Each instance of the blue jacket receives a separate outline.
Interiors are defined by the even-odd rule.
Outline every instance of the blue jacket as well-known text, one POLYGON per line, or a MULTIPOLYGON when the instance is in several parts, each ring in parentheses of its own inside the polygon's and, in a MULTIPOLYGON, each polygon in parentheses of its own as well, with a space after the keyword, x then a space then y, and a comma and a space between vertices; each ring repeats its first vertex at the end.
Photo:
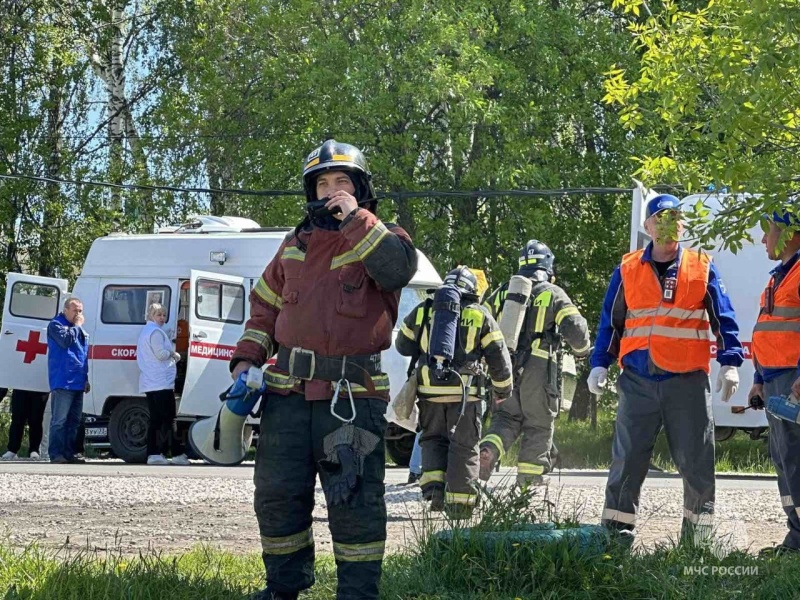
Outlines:
MULTIPOLYGON (((743 361, 743 349, 738 338, 738 326, 735 319, 735 313, 721 278, 713 262, 711 261, 705 300, 705 307, 709 316, 712 331, 717 339, 717 361, 722 365, 740 366, 743 361)), ((618 265, 613 273, 604 301, 594 352, 590 360, 591 366, 608 368, 618 358, 620 342, 623 335, 627 310, 622 279, 618 265)), ((626 355, 623 359, 623 367, 643 377, 656 380, 666 379, 675 375, 659 369, 651 362, 648 350, 637 350, 626 355)), ((651 262, 652 242, 645 250, 642 257, 642 263, 651 262)), ((683 249, 679 247, 677 258, 667 271, 678 269, 683 249)))
MULTIPOLYGON (((779 287, 785 277, 800 258, 800 250, 785 263, 782 263, 770 271, 770 273, 774 280, 773 284, 775 288, 779 287)), ((754 375, 754 384, 762 384, 771 380, 792 369, 774 369, 764 368, 756 364, 756 369, 754 375)), ((799 361, 797 372, 800 378, 800 363, 799 361)))
POLYGON ((49 384, 51 390, 61 389, 77 391, 83 391, 88 380, 88 338, 81 328, 71 324, 62 313, 55 318, 49 323, 47 331, 48 353, 48 368, 49 384))

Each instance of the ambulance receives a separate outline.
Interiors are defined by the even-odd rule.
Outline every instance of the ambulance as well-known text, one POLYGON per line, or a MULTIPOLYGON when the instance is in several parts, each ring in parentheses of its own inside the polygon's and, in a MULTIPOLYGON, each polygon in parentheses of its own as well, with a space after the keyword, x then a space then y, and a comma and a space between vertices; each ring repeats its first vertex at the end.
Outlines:
MULTIPOLYGON (((740 384, 736 393, 727 403, 722 401, 720 395, 713 390, 720 366, 713 358, 716 354, 716 340, 710 335, 711 374, 712 396, 716 440, 722 441, 732 437, 738 429, 746 432, 755 440, 768 429, 765 411, 744 410, 748 405, 748 394, 753 382, 754 368, 751 352, 751 335, 759 314, 760 296, 769 279, 769 272, 777 263, 769 259, 761 241, 763 233, 759 225, 749 231, 752 242, 745 241, 742 249, 735 254, 729 250, 724 249, 718 241, 710 252, 719 271, 734 308, 739 328, 739 338, 744 347, 745 361, 739 369, 740 384)), ((651 240, 644 228, 645 206, 647 201, 659 193, 644 187, 639 181, 633 192, 630 237, 630 250, 634 251, 647 245, 651 240)), ((713 215, 720 210, 723 196, 715 193, 689 195, 681 201, 685 211, 689 210, 700 200, 713 215)), ((686 245, 691 246, 692 242, 687 235, 686 245)))
MULTIPOLYGON (((220 407, 219 395, 230 385, 229 362, 249 316, 248 295, 291 228, 268 228, 243 218, 201 216, 178 228, 163 228, 158 233, 141 235, 111 234, 94 240, 72 291, 66 280, 13 273, 8 273, 0 340, 0 387, 48 392, 46 331, 49 321, 59 313, 66 296, 73 295, 82 300, 90 347, 89 378, 92 390, 85 395, 83 411, 86 423, 86 441, 96 447, 110 447, 116 456, 128 462, 146 461, 146 435, 149 417, 146 398, 138 392, 137 342, 149 304, 156 302, 167 307, 168 317, 165 327, 181 356, 176 383, 178 429, 185 430, 197 419, 216 415, 220 407)), ((401 293, 398 321, 426 296, 426 291, 441 284, 441 278, 427 258, 418 250, 419 264, 415 277, 401 293)), ((415 434, 390 423, 386 441, 389 452, 406 465, 415 434)), ((400 390, 406 378, 407 360, 392 348, 383 353, 383 363, 393 390, 400 390)))

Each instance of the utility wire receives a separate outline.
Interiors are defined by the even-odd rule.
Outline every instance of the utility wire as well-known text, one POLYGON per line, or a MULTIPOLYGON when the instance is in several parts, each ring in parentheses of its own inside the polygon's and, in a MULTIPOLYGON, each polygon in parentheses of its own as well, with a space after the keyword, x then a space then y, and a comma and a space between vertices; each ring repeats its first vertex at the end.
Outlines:
MULTIPOLYGON (((0 174, 0 180, 22 180, 56 184, 66 184, 82 186, 93 186, 116 189, 216 194, 224 194, 267 197, 296 196, 305 196, 302 190, 253 190, 237 188, 215 188, 136 184, 119 184, 101 181, 64 179, 20 174, 0 174)), ((582 187, 580 188, 550 189, 481 190, 466 191, 438 190, 402 191, 377 193, 378 198, 392 198, 396 199, 434 197, 484 198, 506 196, 529 197, 552 197, 587 194, 630 194, 634 188, 614 187, 582 187)), ((681 186, 662 185, 652 188, 656 190, 679 190, 681 186)))

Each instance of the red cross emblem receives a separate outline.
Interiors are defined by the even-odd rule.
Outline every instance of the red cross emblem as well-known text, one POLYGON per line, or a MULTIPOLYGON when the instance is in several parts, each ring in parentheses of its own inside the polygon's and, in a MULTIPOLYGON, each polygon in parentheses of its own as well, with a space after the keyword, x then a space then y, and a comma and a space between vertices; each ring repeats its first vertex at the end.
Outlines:
POLYGON ((24 356, 23 360, 25 364, 32 363, 39 354, 46 355, 48 347, 46 343, 40 342, 40 331, 29 331, 28 341, 18 340, 16 346, 16 351, 20 352, 24 352, 24 356))

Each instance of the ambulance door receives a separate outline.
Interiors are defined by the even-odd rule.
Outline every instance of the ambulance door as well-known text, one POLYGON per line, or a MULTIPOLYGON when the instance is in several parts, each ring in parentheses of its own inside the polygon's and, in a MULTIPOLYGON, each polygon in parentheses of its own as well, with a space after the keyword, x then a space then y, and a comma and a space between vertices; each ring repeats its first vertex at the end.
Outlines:
POLYGON ((185 383, 179 409, 181 415, 208 416, 216 414, 220 407, 219 395, 231 385, 229 363, 237 343, 243 332, 248 309, 245 279, 241 277, 192 270, 190 281, 189 316, 189 352, 185 383))
POLYGON ((13 273, 8 273, 0 338, 0 364, 4 365, 0 373, 0 387, 43 392, 49 391, 47 368, 47 325, 59 312, 68 292, 66 280, 13 273))

